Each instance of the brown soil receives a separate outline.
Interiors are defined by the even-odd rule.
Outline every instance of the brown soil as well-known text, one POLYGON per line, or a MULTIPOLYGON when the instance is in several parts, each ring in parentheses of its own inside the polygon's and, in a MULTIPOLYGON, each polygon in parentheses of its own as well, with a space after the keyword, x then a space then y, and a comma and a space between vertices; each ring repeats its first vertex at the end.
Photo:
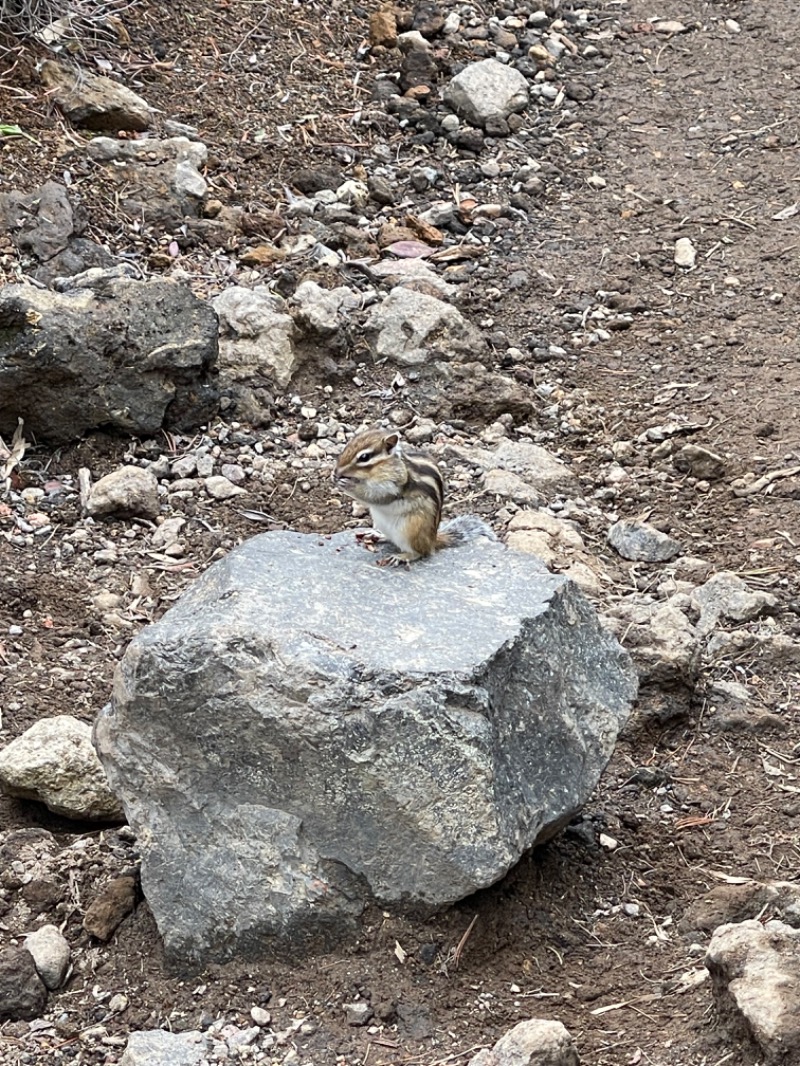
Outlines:
MULTIPOLYGON (((652 6, 635 0, 591 6, 607 35, 599 64, 584 74, 596 92, 567 124, 549 109, 537 116, 546 191, 526 223, 525 239, 486 259, 463 287, 458 306, 488 332, 502 330, 511 346, 562 345, 567 355, 515 369, 539 425, 549 425, 537 383, 558 382, 563 407, 550 441, 581 477, 588 498, 602 485, 615 441, 634 441, 629 479, 614 504, 621 517, 647 516, 718 570, 731 569, 780 596, 779 630, 797 638, 800 479, 780 479, 769 491, 741 498, 731 493, 731 478, 799 464, 797 315, 800 215, 779 222, 774 215, 799 200, 800 52, 790 0, 665 4, 657 12, 688 27, 677 36, 647 32, 652 6), (703 487, 637 441, 644 430, 679 419, 702 426, 686 438, 729 456, 729 478, 703 487), (674 242, 685 235, 698 247, 697 269, 686 272, 673 263, 674 242), (590 332, 627 308, 632 318, 597 344, 587 343, 590 332), (521 269, 529 280, 514 290, 505 281, 521 269), (608 291, 618 292, 616 312, 603 302, 608 291)), ((744 656, 708 664, 704 675, 746 682, 767 716, 760 731, 727 725, 700 691, 689 714, 658 728, 639 717, 626 732, 594 798, 574 826, 524 860, 501 883, 425 923, 377 911, 366 916, 359 941, 323 958, 218 967, 185 981, 166 970, 154 924, 144 901, 107 944, 96 944, 81 928, 82 908, 113 865, 114 832, 90 832, 109 844, 107 866, 81 870, 75 887, 41 897, 32 922, 61 921, 77 955, 74 976, 50 1006, 67 1014, 70 1028, 32 1054, 13 1025, 0 1028, 2 1062, 118 1063, 121 1050, 77 1033, 101 1020, 111 1037, 148 1027, 195 1028, 218 1016, 246 1026, 252 1005, 269 1003, 277 1030, 304 1016, 315 1024, 294 1038, 302 1063, 460 1064, 524 1017, 556 1018, 570 1029, 586 1065, 753 1066, 759 1056, 731 1038, 714 1011, 708 982, 684 991, 680 976, 703 965, 676 927, 691 903, 726 876, 791 880, 797 868, 798 797, 766 773, 762 757, 791 769, 800 746, 797 670, 744 656), (341 1006, 360 994, 371 1000, 379 1032, 347 1026, 341 1006), (129 1009, 111 1018, 91 989, 128 994, 129 1009), (619 841, 615 852, 599 846, 600 832, 619 841), (452 953, 477 918, 456 962, 452 953)), ((272 208, 285 176, 299 165, 335 165, 347 175, 375 138, 391 139, 402 160, 414 154, 377 105, 368 106, 370 78, 390 61, 358 58, 369 13, 352 0, 308 5, 144 1, 124 17, 131 44, 88 45, 168 117, 197 125, 213 156, 208 170, 215 197, 255 212, 272 208), (362 127, 347 124, 360 104, 371 117, 362 127)), ((236 506, 194 500, 188 536, 190 566, 151 564, 144 549, 103 570, 81 551, 63 560, 57 548, 80 516, 74 493, 57 505, 55 537, 25 548, 0 538, 0 673, 5 743, 42 717, 68 712, 90 721, 108 698, 114 666, 135 629, 161 614, 192 577, 238 541, 260 529, 236 506), (150 589, 117 629, 104 623, 91 600, 100 587, 128 594, 134 571, 147 574, 150 589)), ((28 48, 0 80, 0 120, 17 122, 37 140, 0 140, 0 190, 30 189, 72 167, 94 238, 146 259, 173 235, 135 229, 118 216, 97 175, 79 170, 79 137, 44 102, 28 48)), ((150 445, 96 436, 56 454, 38 447, 25 458, 28 483, 90 467, 96 477, 150 445)), ((344 521, 321 475, 308 492, 266 492, 246 504, 295 529, 333 530, 344 521)), ((328 397, 310 382, 305 396, 324 414, 348 404, 352 419, 381 417, 394 403, 365 395, 393 379, 393 367, 366 365, 363 386, 339 379, 328 397)), ((0 830, 45 827, 66 847, 84 828, 47 815, 38 805, 1 799, 0 830)), ((185 248, 182 263, 199 292, 218 291, 240 248, 213 252, 200 244, 185 248)), ((606 560, 621 582, 608 597, 658 585, 664 571, 606 560)), ((301 416, 278 396, 275 438, 295 428, 301 416)), ((487 419, 477 397, 459 427, 465 436, 479 434, 487 419)), ((234 458, 247 427, 219 438, 234 458)), ((102 536, 121 546, 130 523, 115 523, 102 536)), ((0 945, 23 931, 5 926, 0 915, 0 945)), ((0 512, 0 535, 13 532, 13 518, 0 512)), ((1 267, 13 277, 13 255, 6 253, 1 267)), ((594 549, 608 555, 598 529, 594 549)), ((509 362, 498 345, 497 367, 509 362)))

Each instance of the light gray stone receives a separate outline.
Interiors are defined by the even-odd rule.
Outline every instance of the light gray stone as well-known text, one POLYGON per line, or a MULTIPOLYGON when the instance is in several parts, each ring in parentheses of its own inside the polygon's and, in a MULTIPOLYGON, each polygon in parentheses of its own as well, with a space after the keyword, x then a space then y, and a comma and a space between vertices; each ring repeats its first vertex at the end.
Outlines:
POLYGON ((722 619, 734 622, 748 622, 776 609, 779 600, 773 594, 758 590, 751 590, 745 581, 734 573, 723 571, 715 574, 702 585, 695 589, 692 595, 700 610, 700 618, 697 628, 704 634, 710 633, 722 619))
POLYGON ((324 336, 329 336, 340 331, 347 310, 360 306, 361 298, 344 286, 327 290, 311 280, 306 280, 299 285, 294 293, 293 300, 297 308, 297 322, 304 330, 324 336))
POLYGON ((53 812, 70 818, 94 820, 113 820, 122 818, 122 810, 108 783, 105 772, 93 748, 91 727, 68 714, 40 720, 0 751, 0 787, 8 796, 41 801, 53 812))
POLYGON ((343 1008, 346 1018, 348 1024, 355 1027, 363 1026, 367 1024, 373 1015, 372 1009, 369 1003, 365 1001, 358 1001, 356 1002, 343 1004, 343 1008))
POLYGON ((669 601, 650 603, 631 598, 621 601, 604 614, 604 623, 623 643, 632 656, 638 671, 642 687, 640 704, 658 719, 666 721, 687 711, 698 679, 701 664, 702 642, 700 635, 681 606, 678 596, 669 601))
POLYGON ((195 455, 191 454, 186 454, 181 456, 172 464, 171 469, 172 476, 177 479, 191 478, 197 472, 197 459, 195 455))
MULTIPOLYGON (((141 218, 154 224, 177 229, 187 219, 198 219, 207 191, 207 184, 201 173, 207 162, 208 150, 204 143, 183 137, 120 140, 107 137, 96 137, 86 147, 86 152, 96 163, 107 164, 106 177, 109 184, 116 189, 120 206, 129 216, 141 218)), ((218 224, 209 220, 199 220, 193 224, 211 226, 218 224)))
POLYGON ((205 1060, 204 1054, 205 1048, 198 1041, 199 1034, 189 1033, 174 1033, 162 1030, 132 1032, 129 1036, 127 1045, 120 1061, 120 1066, 202 1066, 205 1060))
POLYGON ((242 485, 246 480, 246 474, 245 470, 240 464, 232 463, 223 463, 220 471, 223 476, 235 485, 242 485))
POLYGON ((291 316, 285 312, 283 302, 265 286, 257 286, 252 289, 232 285, 213 300, 212 304, 220 319, 220 365, 223 381, 252 383, 259 380, 285 389, 300 363, 293 342, 295 327, 291 316))
MULTIPOLYGON (((485 493, 504 500, 510 500, 519 505, 526 506, 543 506, 546 501, 541 492, 534 488, 520 476, 510 471, 498 467, 484 471, 481 480, 481 484, 485 493)), ((509 544, 517 550, 526 550, 518 544, 509 544)))
POLYGON ((563 1024, 557 1021, 532 1019, 519 1023, 499 1040, 492 1049, 484 1049, 470 1060, 469 1066, 580 1066, 578 1054, 571 1035, 563 1024))
POLYGON ((54 925, 44 925, 25 938, 25 947, 32 956, 39 976, 49 990, 55 990, 61 987, 68 973, 72 951, 67 940, 54 925))
MULTIPOLYGON (((577 496, 580 492, 580 486, 575 476, 568 466, 546 449, 527 441, 503 440, 493 449, 470 446, 449 445, 444 448, 444 457, 455 457, 477 467, 485 473, 484 480, 487 485, 492 483, 489 473, 498 470, 506 471, 517 476, 528 486, 534 498, 526 501, 528 505, 542 502, 555 496, 577 496)), ((513 498, 520 499, 519 494, 512 491, 513 498)))
POLYGON ((450 81, 444 92, 444 100, 460 116, 475 126, 484 127, 488 119, 507 118, 511 113, 523 110, 527 107, 529 100, 528 81, 521 72, 494 59, 486 59, 468 65, 450 81))
POLYGON ((723 925, 716 930, 710 942, 705 961, 712 978, 713 989, 721 1014, 734 1017, 734 1033, 743 1026, 759 1046, 764 1057, 765 1066, 796 1063, 800 1056, 800 930, 775 919, 765 923, 752 919, 740 923, 723 925))
POLYGON ((111 515, 137 516, 153 519, 158 516, 160 509, 157 478, 150 470, 135 466, 124 466, 104 476, 92 486, 87 502, 86 509, 88 514, 93 517, 101 517, 111 515))
POLYGON ((283 940, 297 947, 349 932, 365 900, 435 907, 461 898, 501 878, 529 847, 559 831, 592 793, 636 692, 636 677, 626 653, 600 627, 592 609, 574 585, 526 557, 484 540, 453 548, 409 568, 383 570, 350 533, 329 537, 269 532, 249 540, 209 570, 160 621, 134 637, 116 675, 112 704, 95 723, 97 748, 142 845, 142 886, 171 956, 190 961, 267 950, 283 940))
POLYGON ((370 310, 365 323, 366 330, 373 335, 376 355, 404 366, 416 366, 440 360, 449 361, 453 354, 475 354, 483 349, 484 341, 479 331, 469 323, 455 307, 435 297, 397 285, 380 304, 370 310))
POLYGON ((538 555, 549 566, 563 553, 585 552, 585 543, 574 525, 543 510, 525 510, 515 514, 509 523, 507 544, 510 548, 538 555))
POLYGON ((236 485, 223 475, 214 475, 205 478, 204 484, 207 492, 212 498, 222 500, 228 499, 243 494, 247 491, 241 487, 236 485))
POLYGON ((154 436, 163 428, 182 432, 208 420, 217 409, 219 394, 216 376, 218 326, 214 311, 185 287, 162 279, 144 282, 101 276, 91 286, 61 294, 20 284, 0 287, 0 435, 12 434, 22 416, 26 429, 41 441, 65 443, 100 425, 135 435, 154 436))
POLYGON ((186 522, 184 517, 178 515, 166 519, 153 533, 151 537, 151 542, 154 548, 161 549, 176 543, 186 522))
POLYGON ((621 557, 632 561, 663 562, 671 560, 681 552, 680 543, 647 523, 630 520, 621 520, 612 525, 608 533, 608 541, 621 557))
POLYGON ((201 200, 205 197, 208 189, 207 182, 192 164, 186 160, 181 160, 176 165, 173 178, 173 189, 181 196, 186 196, 201 200))

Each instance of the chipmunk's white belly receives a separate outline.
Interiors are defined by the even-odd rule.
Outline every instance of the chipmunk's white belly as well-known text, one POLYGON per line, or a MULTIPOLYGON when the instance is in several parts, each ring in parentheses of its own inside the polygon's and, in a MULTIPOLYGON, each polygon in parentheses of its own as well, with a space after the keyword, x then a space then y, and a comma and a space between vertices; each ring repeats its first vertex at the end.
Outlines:
POLYGON ((413 551, 411 544, 403 532, 409 508, 407 502, 401 499, 382 505, 370 505, 370 511, 374 527, 397 547, 405 552, 413 551))

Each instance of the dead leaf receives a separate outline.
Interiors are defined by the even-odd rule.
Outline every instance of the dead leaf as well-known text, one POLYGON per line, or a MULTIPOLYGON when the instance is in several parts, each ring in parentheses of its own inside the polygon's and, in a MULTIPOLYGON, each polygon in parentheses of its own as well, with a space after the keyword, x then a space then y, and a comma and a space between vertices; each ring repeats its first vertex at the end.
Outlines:
POLYGON ((707 875, 715 878, 728 884, 737 885, 749 884, 754 883, 752 878, 730 875, 712 870, 706 869, 702 871, 707 875))
POLYGON ((796 202, 773 215, 771 220, 780 221, 785 221, 797 215, 800 211, 800 203, 796 202))
POLYGON ((18 426, 13 435, 10 450, 0 438, 0 458, 6 458, 2 471, 2 479, 6 480, 10 478, 13 471, 21 462, 28 444, 23 437, 24 422, 22 418, 18 418, 18 426))
POLYGON ((468 244, 462 244, 438 250, 430 257, 432 262, 452 262, 464 259, 468 259, 477 258, 484 254, 484 250, 483 246, 468 244))
POLYGON ((675 990, 677 994, 684 994, 698 987, 706 981, 710 975, 708 970, 704 968, 684 972, 678 980, 675 990))
POLYGON ((800 466, 796 466, 774 470, 753 481, 746 482, 744 478, 737 479, 731 486, 734 495, 738 497, 746 497, 767 488, 776 480, 797 476, 800 472, 800 466))
POLYGON ((441 230, 420 218, 410 214, 406 216, 405 223, 422 241, 432 245, 442 245, 444 236, 441 230))
POLYGON ((776 777, 786 775, 786 770, 768 762, 762 756, 762 765, 765 772, 768 776, 776 777))

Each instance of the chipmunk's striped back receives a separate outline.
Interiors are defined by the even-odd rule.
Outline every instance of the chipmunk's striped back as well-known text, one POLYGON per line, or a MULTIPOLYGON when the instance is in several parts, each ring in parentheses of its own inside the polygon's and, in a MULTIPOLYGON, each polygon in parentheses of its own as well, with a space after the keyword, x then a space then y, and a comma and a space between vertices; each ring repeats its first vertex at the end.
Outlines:
POLYGON ((413 451, 409 453, 404 453, 403 458, 410 475, 407 486, 410 493, 427 497, 436 508, 436 522, 437 528, 440 521, 444 499, 444 483, 438 467, 432 460, 422 453, 413 451))

